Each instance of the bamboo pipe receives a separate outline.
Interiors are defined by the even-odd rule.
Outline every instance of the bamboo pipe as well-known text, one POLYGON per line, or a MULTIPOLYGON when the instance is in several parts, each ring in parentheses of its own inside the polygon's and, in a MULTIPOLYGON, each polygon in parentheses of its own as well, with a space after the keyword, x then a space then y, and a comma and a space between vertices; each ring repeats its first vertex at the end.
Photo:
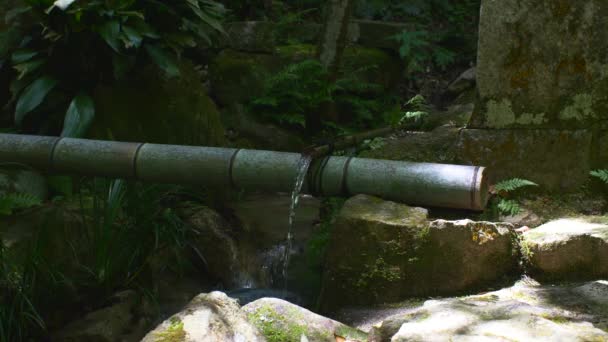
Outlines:
MULTIPOLYGON (((13 162, 27 165, 52 174, 69 174, 131 179, 155 182, 180 183, 281 192, 292 191, 301 154, 293 153, 226 148, 186 146, 106 141, 26 135, 0 134, 0 163, 13 162)), ((316 160, 309 169, 303 189, 304 193, 328 196, 347 196, 357 194, 368 194, 410 204, 476 210, 483 210, 487 202, 487 179, 484 167, 410 162, 332 156, 316 160)))

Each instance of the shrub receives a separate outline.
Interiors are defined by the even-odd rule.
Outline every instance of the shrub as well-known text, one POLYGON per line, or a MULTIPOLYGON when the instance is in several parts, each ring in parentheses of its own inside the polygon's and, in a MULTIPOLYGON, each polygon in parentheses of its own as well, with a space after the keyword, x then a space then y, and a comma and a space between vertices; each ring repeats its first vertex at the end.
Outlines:
POLYGON ((89 94, 95 86, 101 83, 111 83, 123 77, 135 66, 146 60, 152 61, 162 69, 168 77, 178 76, 179 72, 176 62, 184 50, 201 42, 211 43, 213 33, 221 30, 220 20, 223 12, 223 6, 211 0, 148 1, 144 0, 101 0, 79 1, 25 0, 27 7, 13 9, 7 16, 9 23, 30 22, 18 48, 11 53, 9 62, 15 73, 11 84, 12 102, 15 107, 14 123, 25 130, 52 133, 61 129, 63 136, 82 136, 95 115, 94 104, 89 94))

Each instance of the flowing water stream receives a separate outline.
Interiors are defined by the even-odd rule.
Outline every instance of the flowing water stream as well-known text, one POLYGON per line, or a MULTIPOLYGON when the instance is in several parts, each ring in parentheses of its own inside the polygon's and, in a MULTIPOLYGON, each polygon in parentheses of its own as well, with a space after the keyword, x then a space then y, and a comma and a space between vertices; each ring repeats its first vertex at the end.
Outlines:
POLYGON ((312 156, 302 154, 297 166, 297 172, 294 187, 291 196, 291 203, 290 207, 287 237, 287 245, 285 249, 283 268, 282 273, 284 280, 284 289, 287 289, 287 272, 289 265, 292 248, 293 233, 295 222, 296 211, 298 204, 302 188, 312 161, 312 156))

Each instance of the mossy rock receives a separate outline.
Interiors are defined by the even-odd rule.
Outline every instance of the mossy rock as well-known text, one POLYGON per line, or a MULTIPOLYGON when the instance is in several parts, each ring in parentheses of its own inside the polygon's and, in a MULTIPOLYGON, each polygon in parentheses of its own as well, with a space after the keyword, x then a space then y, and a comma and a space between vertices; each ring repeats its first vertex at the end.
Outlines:
POLYGON ((96 88, 94 95, 96 114, 89 136, 93 138, 127 141, 136 141, 171 144, 215 146, 224 144, 224 130, 217 107, 208 95, 193 64, 186 62, 179 64, 180 76, 167 79, 157 67, 150 66, 138 71, 135 75, 111 87, 102 85, 96 88))
POLYGON ((271 54, 253 53, 243 52, 232 50, 223 50, 210 64, 209 71, 211 86, 211 93, 221 106, 226 106, 237 103, 246 103, 256 96, 261 96, 264 88, 264 83, 269 74, 276 72, 281 69, 281 63, 280 58, 271 54))
POLYGON ((367 334, 363 332, 345 325, 341 323, 314 313, 308 310, 283 300, 275 298, 262 298, 246 305, 242 309, 247 313, 249 321, 259 329, 269 342, 288 342, 301 341, 303 335, 309 342, 334 342, 341 339, 344 340, 362 342, 367 340, 367 334))
POLYGON ((230 298, 224 293, 216 291, 206 294, 201 294, 197 296, 181 311, 172 316, 159 325, 142 339, 142 342, 154 342, 219 341, 241 341, 262 342, 267 341, 254 326, 247 321, 246 315, 241 309, 236 300, 230 298))
POLYGON ((515 271, 517 258, 511 225, 466 220, 456 221, 440 220, 428 223, 426 209, 415 208, 365 195, 357 195, 346 202, 334 224, 326 258, 321 302, 323 311, 332 311, 345 305, 366 305, 399 301, 412 296, 439 295, 462 292, 486 286, 501 280, 505 276, 515 271))

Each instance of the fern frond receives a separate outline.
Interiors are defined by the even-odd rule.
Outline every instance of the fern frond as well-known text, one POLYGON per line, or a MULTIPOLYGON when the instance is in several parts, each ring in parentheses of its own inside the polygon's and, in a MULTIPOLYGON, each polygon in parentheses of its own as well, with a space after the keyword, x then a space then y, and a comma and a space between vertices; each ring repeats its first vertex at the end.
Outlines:
POLYGON ((511 192, 524 187, 531 186, 537 186, 539 185, 529 180, 517 178, 512 179, 505 180, 496 184, 494 188, 498 192, 511 192))
POLYGON ((590 175, 594 177, 598 178, 604 182, 604 183, 608 184, 608 169, 601 169, 597 170, 594 170, 590 172, 590 175))
POLYGON ((497 207, 501 214, 507 215, 508 216, 512 216, 516 215, 520 212, 520 208, 519 203, 515 200, 500 199, 497 205, 497 207))
POLYGON ((0 195, 0 215, 11 215, 15 210, 24 209, 39 205, 41 204, 41 200, 35 196, 30 194, 24 193, 9 193, 0 195))

